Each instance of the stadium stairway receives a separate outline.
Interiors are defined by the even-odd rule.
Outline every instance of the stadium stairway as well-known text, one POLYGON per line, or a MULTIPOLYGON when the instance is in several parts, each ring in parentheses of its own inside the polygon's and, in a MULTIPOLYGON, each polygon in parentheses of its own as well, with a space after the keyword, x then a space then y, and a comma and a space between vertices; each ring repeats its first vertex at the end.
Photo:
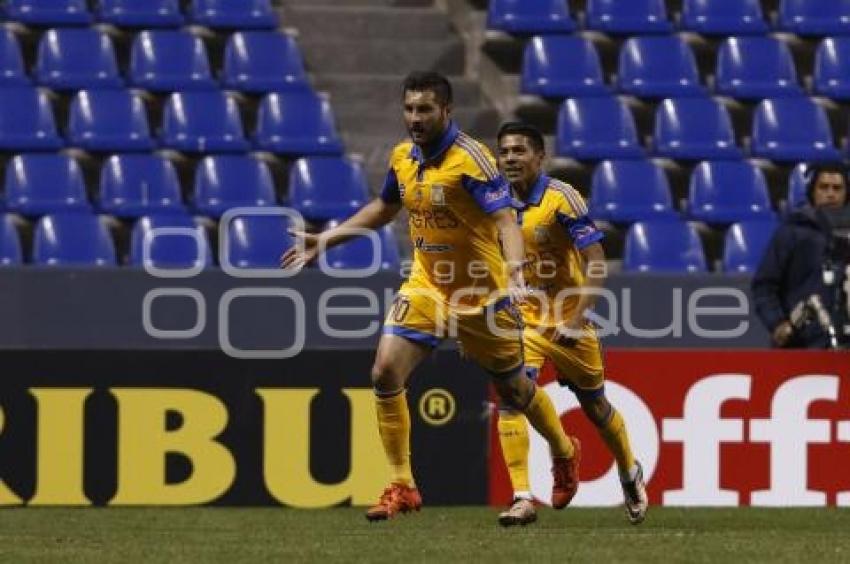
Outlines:
POLYGON ((392 146, 405 135, 400 109, 400 82, 410 70, 436 70, 449 76, 455 88, 455 118, 463 129, 491 142, 501 117, 483 94, 473 75, 464 40, 457 32, 446 12, 430 0, 281 0, 284 26, 297 29, 301 47, 316 88, 330 94, 340 130, 349 152, 362 154, 372 190, 378 190, 386 171, 388 153, 392 146))

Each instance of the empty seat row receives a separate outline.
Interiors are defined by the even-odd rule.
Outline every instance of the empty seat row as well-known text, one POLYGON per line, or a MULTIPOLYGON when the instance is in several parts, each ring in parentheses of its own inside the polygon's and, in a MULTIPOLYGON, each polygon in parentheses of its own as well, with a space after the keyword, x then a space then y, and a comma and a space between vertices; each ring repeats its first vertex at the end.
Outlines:
MULTIPOLYGON (((680 29, 708 35, 749 34, 763 34, 769 30, 759 0, 683 0, 680 29)), ((588 29, 613 34, 666 33, 675 28, 669 17, 664 0, 587 0, 584 27, 588 29)), ((563 33, 577 29, 577 23, 570 13, 565 0, 490 0, 487 23, 489 29, 518 34, 563 33)), ((850 0, 781 0, 777 29, 804 35, 850 34, 850 0)))
MULTIPOLYGON (((250 143, 246 137, 238 104, 232 96, 222 91, 191 91, 172 93, 164 106, 159 143, 164 147, 193 153, 246 151, 252 148, 290 155, 319 154, 339 155, 344 150, 328 100, 310 91, 266 94, 260 102, 256 127, 250 143)), ((146 108, 139 93, 127 90, 84 90, 77 93, 72 101, 69 118, 67 140, 70 145, 93 151, 120 151, 149 150, 156 144, 151 133, 146 108)), ((0 151, 53 150, 61 147, 66 143, 58 134, 50 102, 45 91, 27 86, 0 88, 0 151)))
MULTIPOLYGON (((119 262, 115 243, 106 222, 97 216, 87 212, 65 212, 42 216, 35 225, 31 258, 32 264, 49 266, 116 266, 119 262)), ((189 215, 167 214, 140 217, 134 224, 131 235, 127 264, 165 269, 208 267, 214 264, 213 255, 206 230, 189 215)), ((295 243, 288 233, 289 222, 282 216, 237 215, 228 224, 219 251, 224 254, 219 261, 236 268, 254 268, 275 269, 279 267, 279 256, 295 243)), ((395 236, 388 225, 378 232, 378 246, 368 238, 360 237, 328 250, 325 259, 328 266, 338 269, 364 269, 376 264, 383 269, 398 269, 400 263, 395 236)), ((0 266, 23 265, 25 256, 14 218, 7 214, 0 214, 0 266)))
POLYGON ((64 25, 86 25, 95 21, 129 27, 173 27, 189 23, 215 28, 256 28, 261 29, 278 27, 278 19, 269 0, 192 0, 185 15, 180 11, 180 0, 98 0, 95 13, 89 12, 86 0, 7 0, 1 14, 6 19, 26 24, 41 26, 64 25))
MULTIPOLYGON (((72 90, 123 86, 125 80, 120 75, 115 51, 109 36, 95 28, 50 29, 40 39, 33 77, 38 84, 61 90, 72 90)), ((223 87, 249 92, 265 92, 310 89, 300 49, 292 36, 274 31, 240 31, 231 35, 226 43, 221 81, 223 87)), ((126 83, 158 93, 179 90, 217 88, 219 83, 212 74, 206 47, 201 39, 183 30, 155 30, 138 33, 133 41, 126 83)), ((0 30, 0 84, 21 84, 31 82, 26 74, 19 44, 12 30, 0 30)))
MULTIPOLYGON (((750 151, 753 156, 778 161, 820 161, 840 159, 841 153, 834 145, 832 132, 825 110, 810 99, 803 96, 762 100, 757 106, 754 115, 750 151)), ((646 154, 639 142, 633 115, 624 102, 612 95, 586 98, 568 98, 559 110, 556 149, 558 155, 586 160, 597 160, 609 158, 636 158, 646 154)), ((685 160, 739 158, 743 150, 736 145, 730 117, 721 101, 707 97, 665 99, 656 110, 654 136, 654 155, 685 160)))
MULTIPOLYGON (((685 213, 688 219, 721 225, 751 219, 769 219, 774 217, 766 181, 761 170, 747 161, 704 161, 696 166, 691 176, 685 213)), ((617 223, 631 223, 637 221, 677 216, 668 180, 662 168, 650 161, 640 159, 623 161, 607 160, 600 163, 593 173, 589 203, 592 218, 617 223)))
MULTIPOLYGON (((722 42, 718 51, 714 87, 716 93, 740 99, 753 99, 803 94, 791 53, 785 42, 773 37, 729 37, 722 42)), ((616 87, 622 93, 648 98, 705 94, 707 87, 701 83, 694 54, 683 39, 674 35, 631 37, 624 42, 619 55, 619 68, 616 87)), ((581 36, 551 35, 534 37, 525 47, 521 84, 521 92, 552 98, 560 98, 609 92, 609 87, 605 83, 598 53, 590 40, 581 36)), ((818 47, 815 58, 813 89, 815 93, 839 99, 850 99, 850 37, 824 38, 818 47)))
MULTIPOLYGON (((633 223, 626 234, 623 262, 623 270, 627 272, 680 273, 700 273, 709 270, 701 240, 694 226, 677 219, 652 220, 633 223)), ((734 224, 727 230, 723 247, 722 268, 724 272, 744 273, 756 271, 777 224, 770 219, 741 222, 734 224)))
MULTIPOLYGON (((174 212, 187 213, 177 175, 172 163, 160 155, 140 154, 112 155, 104 162, 95 209, 120 217, 137 217, 153 213, 174 212)), ((75 160, 68 155, 52 154, 26 154, 13 157, 6 168, 4 208, 28 216, 34 216, 70 210, 92 210, 81 169, 75 160)), ((298 159, 290 169, 287 203, 311 221, 321 222, 349 216, 367 202, 369 190, 361 164, 346 159, 326 157, 298 159)), ((251 156, 220 155, 204 157, 198 164, 190 204, 192 211, 215 218, 234 207, 264 207, 277 205, 277 197, 271 173, 264 161, 251 156)))

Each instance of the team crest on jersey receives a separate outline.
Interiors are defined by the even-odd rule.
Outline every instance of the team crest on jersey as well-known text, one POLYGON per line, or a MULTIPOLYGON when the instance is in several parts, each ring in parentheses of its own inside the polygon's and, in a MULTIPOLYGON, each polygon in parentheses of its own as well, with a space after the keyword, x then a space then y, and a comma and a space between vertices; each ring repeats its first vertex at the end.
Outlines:
POLYGON ((536 243, 541 244, 545 244, 551 242, 549 230, 547 226, 536 226, 534 229, 534 239, 536 243))
POLYGON ((431 188, 431 204, 434 206, 445 206, 445 201, 444 186, 435 184, 431 188))

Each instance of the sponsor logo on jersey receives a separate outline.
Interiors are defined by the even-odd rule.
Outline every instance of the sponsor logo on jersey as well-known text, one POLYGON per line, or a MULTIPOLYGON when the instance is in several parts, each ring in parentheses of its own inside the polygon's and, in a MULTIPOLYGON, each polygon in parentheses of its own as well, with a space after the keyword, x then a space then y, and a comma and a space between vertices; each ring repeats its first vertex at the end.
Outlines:
POLYGON ((548 228, 549 227, 540 225, 534 228, 534 239, 536 243, 541 244, 549 243, 551 239, 548 228))
POLYGON ((450 251, 454 248, 448 244, 440 244, 426 243, 423 237, 417 237, 415 241, 415 248, 421 251, 431 253, 441 253, 450 251))
POLYGON ((505 187, 500 189, 486 192, 484 196, 485 203, 491 203, 502 199, 509 196, 508 190, 505 187))

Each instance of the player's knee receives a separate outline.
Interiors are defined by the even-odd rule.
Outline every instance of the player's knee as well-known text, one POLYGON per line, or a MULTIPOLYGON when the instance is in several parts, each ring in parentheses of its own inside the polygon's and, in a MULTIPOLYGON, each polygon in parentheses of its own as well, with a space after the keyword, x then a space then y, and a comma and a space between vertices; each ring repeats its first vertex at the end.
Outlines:
POLYGON ((610 420, 613 413, 613 408, 607 398, 602 394, 598 394, 594 396, 580 399, 582 409, 587 417, 596 427, 601 428, 605 427, 610 420))
POLYGON ((372 366, 371 378, 372 384, 375 389, 379 391, 388 392, 396 390, 400 388, 404 385, 404 377, 394 365, 386 360, 378 358, 372 366))
POLYGON ((503 405, 508 408, 520 411, 524 410, 530 402, 534 393, 535 388, 532 381, 518 372, 517 374, 508 378, 494 378, 493 380, 496 391, 503 405))

